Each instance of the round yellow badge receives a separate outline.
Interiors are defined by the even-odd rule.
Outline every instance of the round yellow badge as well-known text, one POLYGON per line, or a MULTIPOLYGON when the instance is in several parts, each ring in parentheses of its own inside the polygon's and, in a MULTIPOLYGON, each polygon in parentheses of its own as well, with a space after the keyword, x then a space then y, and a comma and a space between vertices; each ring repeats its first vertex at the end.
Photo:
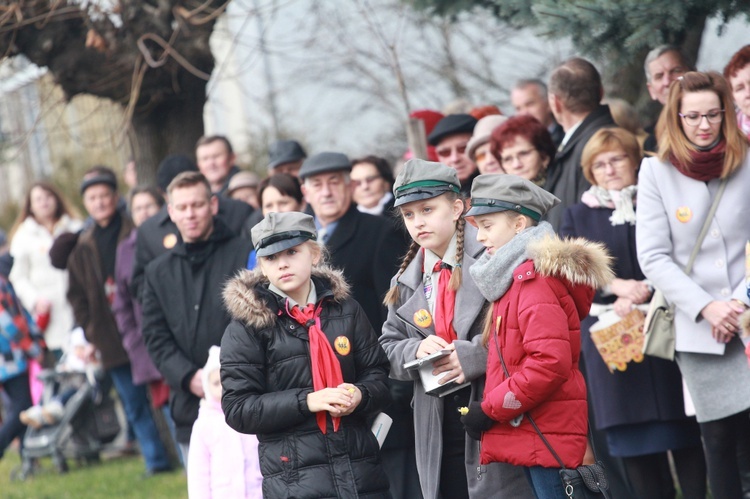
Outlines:
POLYGON ((432 318, 429 312, 425 309, 421 309, 414 313, 413 318, 416 324, 420 327, 425 328, 429 327, 432 323, 432 318))
POLYGON ((676 214, 677 220, 683 223, 689 222, 692 218, 692 211, 688 206, 678 207, 676 214))
POLYGON ((345 336, 338 336, 334 341, 334 346, 337 353, 343 356, 349 355, 351 348, 349 338, 345 336))
POLYGON ((178 240, 176 235, 174 234, 167 234, 163 239, 163 245, 166 249, 170 249, 174 247, 177 243, 178 240))

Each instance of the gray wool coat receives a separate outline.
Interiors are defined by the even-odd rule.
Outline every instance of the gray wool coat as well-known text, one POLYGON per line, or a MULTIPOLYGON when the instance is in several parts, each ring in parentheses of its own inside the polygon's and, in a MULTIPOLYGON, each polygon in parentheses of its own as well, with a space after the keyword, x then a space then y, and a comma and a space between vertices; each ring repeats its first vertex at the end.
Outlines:
MULTIPOLYGON (((399 303, 388 307, 388 317, 384 325, 380 341, 391 363, 390 377, 399 380, 413 380, 415 386, 413 399, 417 464, 424 499, 439 499, 440 470, 443 444, 442 437, 443 399, 426 394, 416 371, 407 371, 402 367, 405 363, 415 359, 419 343, 429 335, 435 335, 434 325, 424 328, 418 327, 413 318, 416 311, 430 308, 423 292, 422 281, 423 253, 420 251, 398 280, 400 297, 399 303)), ((471 382, 471 401, 481 399, 486 371, 487 350, 481 343, 482 323, 486 302, 470 275, 468 270, 485 249, 476 240, 476 229, 467 224, 466 228, 463 261, 462 284, 457 293, 453 325, 458 337, 454 344, 466 379, 471 382)), ((479 442, 466 436, 466 470, 470 497, 483 498, 527 498, 533 496, 521 468, 502 463, 494 463, 481 466, 481 478, 478 480, 479 452, 479 442)))
POLYGON ((750 225, 742 218, 750 212, 750 197, 747 190, 750 185, 750 155, 746 155, 742 165, 730 178, 689 276, 683 272, 721 182, 717 178, 707 183, 689 178, 681 173, 673 166, 654 157, 644 159, 639 173, 636 236, 638 259, 643 272, 656 288, 661 290, 668 301, 675 306, 676 351, 723 355, 726 346, 712 338, 710 325, 701 315, 701 310, 713 300, 729 300, 735 298, 747 304, 748 300, 745 284, 745 244, 750 238, 750 225))

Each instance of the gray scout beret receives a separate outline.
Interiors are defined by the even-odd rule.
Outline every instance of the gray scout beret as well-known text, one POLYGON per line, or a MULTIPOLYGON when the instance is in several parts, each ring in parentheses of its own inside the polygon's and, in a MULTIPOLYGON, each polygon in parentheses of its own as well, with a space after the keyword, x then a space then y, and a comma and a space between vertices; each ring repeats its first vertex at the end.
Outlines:
POLYGON ((303 180, 308 177, 323 173, 342 171, 351 171, 351 163, 349 159, 345 154, 336 152, 322 152, 307 158, 303 163, 299 172, 299 178, 303 180))
POLYGON ((450 114, 441 119, 436 125, 428 137, 428 143, 433 146, 437 146, 441 140, 449 136, 463 133, 472 134, 474 128, 477 123, 477 119, 468 114, 450 114))
POLYGON ((273 169, 281 165, 298 161, 305 159, 307 156, 302 146, 296 140, 279 140, 272 143, 269 148, 269 161, 268 168, 273 169))
POLYGON ((471 191, 471 209, 466 213, 466 217, 510 210, 526 215, 537 221, 550 209, 561 202, 558 198, 530 181, 514 175, 504 174, 487 174, 480 175, 473 180, 471 191))
POLYGON ((397 207, 410 202, 432 198, 450 191, 458 193, 460 189, 460 182, 457 176, 456 170, 440 163, 427 161, 420 159, 411 159, 405 163, 394 184, 393 191, 395 199, 394 206, 397 207))
POLYGON ((257 256, 265 256, 272 255, 310 240, 316 240, 317 234, 314 221, 312 216, 299 212, 286 212, 282 213, 270 213, 260 222, 251 229, 251 237, 257 256))

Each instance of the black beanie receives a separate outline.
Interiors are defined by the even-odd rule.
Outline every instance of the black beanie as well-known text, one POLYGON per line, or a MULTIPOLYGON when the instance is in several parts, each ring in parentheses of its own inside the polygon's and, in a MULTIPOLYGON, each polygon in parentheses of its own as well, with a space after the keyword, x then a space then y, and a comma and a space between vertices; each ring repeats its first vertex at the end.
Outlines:
POLYGON ((197 167, 193 161, 185 155, 177 154, 166 156, 158 166, 156 177, 158 187, 164 192, 166 192, 168 186, 175 177, 181 173, 188 171, 198 171, 197 167))

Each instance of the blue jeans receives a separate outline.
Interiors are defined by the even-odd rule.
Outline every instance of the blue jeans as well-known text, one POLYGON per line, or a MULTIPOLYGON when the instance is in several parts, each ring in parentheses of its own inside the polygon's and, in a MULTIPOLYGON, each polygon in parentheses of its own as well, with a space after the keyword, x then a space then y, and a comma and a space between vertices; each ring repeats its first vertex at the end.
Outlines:
POLYGON ((534 493, 537 499, 569 499, 566 494, 559 474, 560 468, 546 468, 539 466, 533 466, 531 467, 524 467, 524 471, 534 493))
POLYGON ((8 379, 1 383, 0 385, 6 393, 8 397, 9 404, 6 408, 6 418, 0 428, 0 457, 1 459, 6 449, 16 437, 19 437, 22 447, 26 426, 22 424, 19 418, 20 413, 32 406, 28 374, 29 373, 25 372, 17 376, 8 379))
POLYGON ((147 469, 151 471, 167 469, 171 466, 166 449, 160 439, 159 433, 151 413, 150 403, 147 394, 147 387, 143 385, 133 385, 130 364, 108 370, 117 391, 123 404, 128 422, 132 427, 138 440, 147 469))

